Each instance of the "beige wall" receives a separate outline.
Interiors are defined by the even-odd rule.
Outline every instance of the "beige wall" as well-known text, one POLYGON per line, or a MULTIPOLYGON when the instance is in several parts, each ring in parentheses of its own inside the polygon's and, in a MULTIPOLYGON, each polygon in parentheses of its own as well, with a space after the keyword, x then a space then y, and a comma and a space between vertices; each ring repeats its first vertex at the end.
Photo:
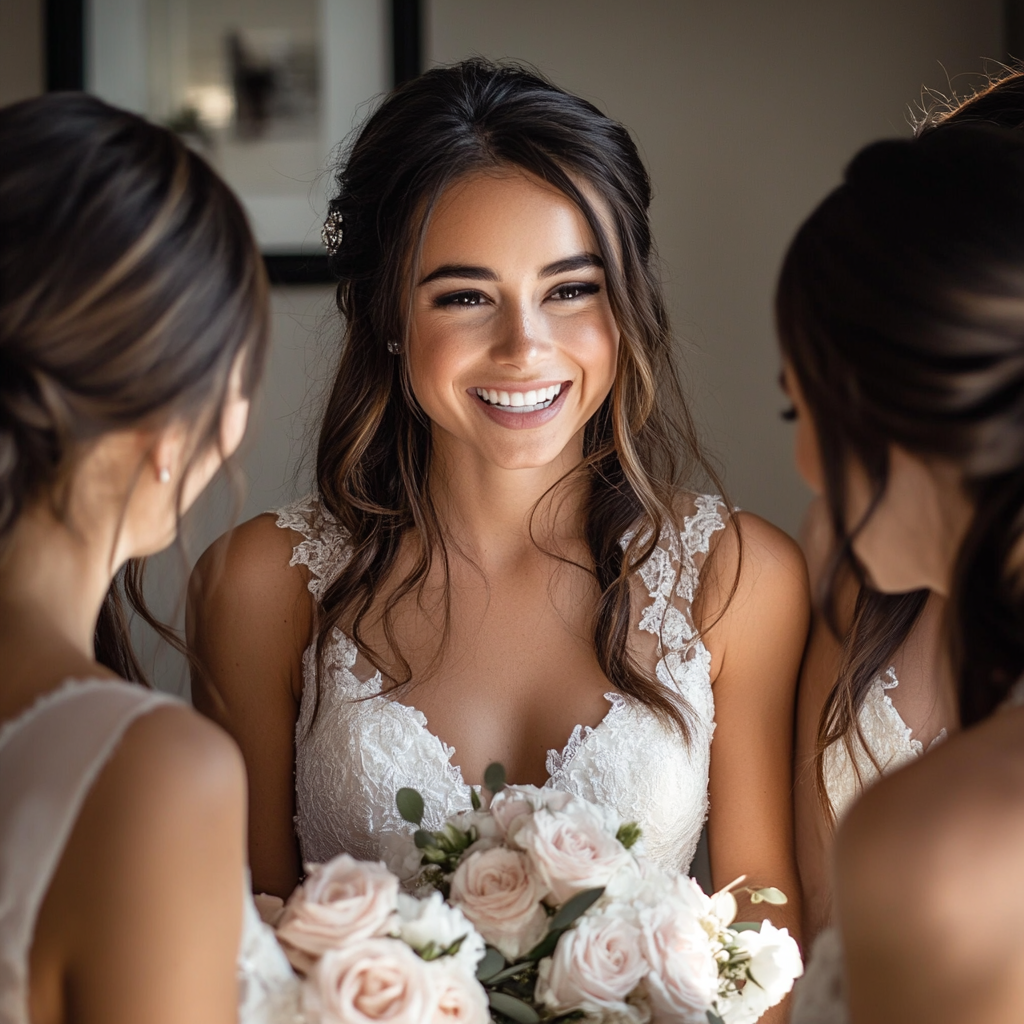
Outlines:
POLYGON ((430 0, 427 52, 431 61, 444 63, 473 54, 529 60, 561 85, 588 98, 632 130, 652 175, 656 196, 651 214, 663 262, 667 293, 689 380, 693 407, 723 468, 733 501, 795 532, 807 499, 790 458, 790 428, 777 417, 784 403, 775 385, 778 368, 770 307, 776 273, 788 239, 816 202, 838 181, 844 164, 862 144, 882 136, 908 134, 907 111, 925 85, 949 91, 947 73, 961 91, 977 80, 983 58, 1001 57, 1001 0, 632 0, 522 0, 500 3, 471 0, 430 0))
POLYGON ((43 0, 0 0, 0 106, 41 93, 44 87, 43 30, 43 0))

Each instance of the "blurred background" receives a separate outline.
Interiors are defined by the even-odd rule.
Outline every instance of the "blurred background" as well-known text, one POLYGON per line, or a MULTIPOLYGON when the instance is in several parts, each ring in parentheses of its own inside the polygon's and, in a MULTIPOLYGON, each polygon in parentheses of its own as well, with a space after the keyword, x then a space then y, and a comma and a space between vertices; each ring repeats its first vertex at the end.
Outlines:
MULTIPOLYGON (((477 54, 530 62, 559 85, 589 99, 632 130, 654 182, 653 226, 691 404, 709 449, 723 471, 732 501, 797 534, 808 497, 793 468, 772 325, 771 298, 782 253, 800 221, 839 180, 845 163, 861 145, 882 136, 909 136, 912 119, 944 97, 970 94, 1011 55, 1024 57, 1019 0, 561 0, 81 0, 0 0, 0 104, 53 88, 82 87, 176 128, 211 159, 240 193, 251 215, 273 276, 274 337, 266 389, 249 431, 238 514, 243 518, 278 506, 308 490, 317 415, 342 335, 318 242, 332 153, 392 84, 429 67, 477 54)), ((222 486, 191 514, 184 550, 162 555, 152 567, 154 609, 166 618, 180 619, 188 567, 234 515, 228 489, 222 486)), ((185 665, 146 639, 147 657, 160 687, 187 693, 185 665)))

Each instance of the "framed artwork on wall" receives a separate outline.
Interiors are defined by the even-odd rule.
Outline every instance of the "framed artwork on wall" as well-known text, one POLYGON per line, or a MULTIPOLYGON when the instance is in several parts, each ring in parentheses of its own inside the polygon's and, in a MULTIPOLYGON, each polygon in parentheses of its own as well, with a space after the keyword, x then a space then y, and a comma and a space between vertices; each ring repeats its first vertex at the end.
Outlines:
POLYGON ((239 195, 248 213, 274 283, 311 283, 331 280, 320 236, 331 181, 330 166, 341 145, 386 90, 421 72, 420 0, 47 0, 48 87, 81 88, 175 130, 210 161, 239 195))

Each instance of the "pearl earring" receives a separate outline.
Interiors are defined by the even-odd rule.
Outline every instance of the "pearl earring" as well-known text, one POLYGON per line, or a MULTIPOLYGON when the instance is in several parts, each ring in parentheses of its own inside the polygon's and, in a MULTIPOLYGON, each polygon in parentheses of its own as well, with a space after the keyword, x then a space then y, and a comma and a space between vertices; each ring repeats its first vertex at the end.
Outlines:
POLYGON ((170 480, 170 469, 165 466, 159 469, 158 475, 158 479, 161 484, 167 484, 170 480))

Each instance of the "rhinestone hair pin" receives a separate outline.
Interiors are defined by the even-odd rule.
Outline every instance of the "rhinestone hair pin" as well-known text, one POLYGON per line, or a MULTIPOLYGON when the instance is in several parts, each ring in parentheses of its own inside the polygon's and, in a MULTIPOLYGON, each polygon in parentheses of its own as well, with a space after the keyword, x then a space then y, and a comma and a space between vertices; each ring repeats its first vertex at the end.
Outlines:
POLYGON ((328 215, 321 232, 321 239, 330 256, 335 255, 340 248, 343 237, 343 223, 341 214, 333 209, 328 215))

